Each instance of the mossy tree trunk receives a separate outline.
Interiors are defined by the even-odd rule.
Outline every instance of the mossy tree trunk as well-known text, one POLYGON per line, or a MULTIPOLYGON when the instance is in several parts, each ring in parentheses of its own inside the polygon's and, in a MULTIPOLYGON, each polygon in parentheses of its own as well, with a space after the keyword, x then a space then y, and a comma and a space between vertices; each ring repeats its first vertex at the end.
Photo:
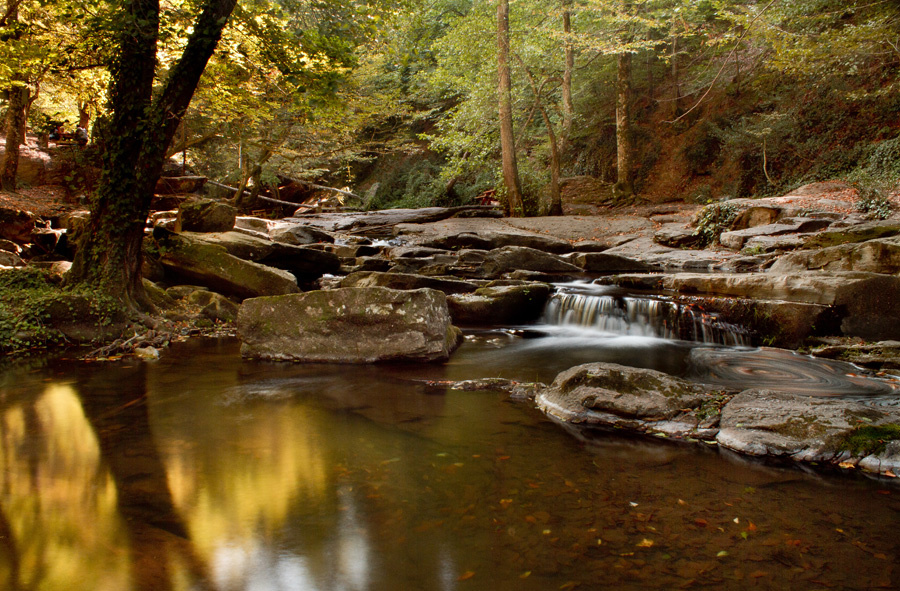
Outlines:
POLYGON ((624 50, 617 57, 616 110, 617 171, 617 180, 614 190, 617 197, 626 198, 633 194, 633 188, 631 176, 632 160, 630 103, 632 91, 631 82, 631 70, 632 54, 624 50))
MULTIPOLYGON (((17 176, 20 151, 20 146, 25 140, 26 112, 29 96, 29 89, 20 73, 13 73, 11 78, 13 82, 8 89, 7 110, 5 125, 6 145, 0 173, 0 188, 9 191, 15 191, 17 187, 17 176)), ((14 31, 10 37, 16 40, 22 32, 15 26, 18 22, 18 0, 7 0, 5 13, 2 20, 3 26, 8 26, 14 31)), ((6 42, 7 38, 1 41, 6 42)))
POLYGON ((111 118, 102 125, 103 165, 97 190, 92 197, 90 227, 78 249, 72 270, 67 275, 68 284, 86 284, 118 297, 131 308, 145 308, 149 306, 141 283, 142 245, 145 225, 154 191, 166 157, 166 153, 237 0, 205 0, 183 53, 156 97, 153 92, 153 81, 156 73, 160 0, 128 0, 122 8, 122 23, 116 60, 111 69, 113 81, 110 93, 111 118))

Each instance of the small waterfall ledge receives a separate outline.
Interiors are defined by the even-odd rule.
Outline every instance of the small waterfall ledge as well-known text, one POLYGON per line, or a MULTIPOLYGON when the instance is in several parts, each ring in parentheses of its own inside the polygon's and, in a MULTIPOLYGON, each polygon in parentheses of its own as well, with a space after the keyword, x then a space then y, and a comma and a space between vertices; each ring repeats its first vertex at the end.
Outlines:
POLYGON ((550 297, 544 313, 544 322, 552 325, 575 326, 593 329, 601 332, 622 335, 653 337, 729 346, 751 346, 751 332, 743 327, 725 322, 716 314, 703 311, 697 304, 681 304, 664 298, 558 292, 550 297))

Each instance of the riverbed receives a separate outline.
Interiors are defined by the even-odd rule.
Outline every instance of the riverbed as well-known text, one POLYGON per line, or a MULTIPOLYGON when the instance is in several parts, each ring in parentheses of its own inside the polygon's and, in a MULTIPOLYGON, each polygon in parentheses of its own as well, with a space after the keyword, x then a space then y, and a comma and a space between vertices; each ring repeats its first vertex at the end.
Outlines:
MULTIPOLYGON (((4 588, 49 591, 79 589, 106 590, 493 590, 714 588, 721 589, 898 588, 900 490, 889 481, 748 460, 704 445, 572 430, 499 393, 448 390, 443 382, 503 373, 516 380, 543 380, 567 362, 544 351, 511 366, 506 352, 527 346, 523 339, 501 331, 473 334, 446 365, 330 366, 242 361, 235 339, 197 339, 172 345, 157 362, 129 360, 93 364, 55 359, 0 374, 0 580, 4 588)), ((609 348, 624 355, 629 340, 609 348)), ((647 344, 631 337, 632 348, 647 344)))

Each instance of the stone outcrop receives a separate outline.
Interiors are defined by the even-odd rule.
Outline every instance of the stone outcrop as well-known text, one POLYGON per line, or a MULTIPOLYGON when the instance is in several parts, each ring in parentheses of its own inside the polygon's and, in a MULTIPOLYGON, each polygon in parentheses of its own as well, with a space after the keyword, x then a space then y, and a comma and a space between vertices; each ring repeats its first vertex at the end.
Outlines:
POLYGON ((340 267, 340 258, 329 252, 313 248, 297 246, 274 241, 236 231, 217 233, 181 233, 184 238, 224 247, 229 254, 242 259, 288 271, 300 280, 311 280, 326 274, 337 273, 340 267))
POLYGON ((304 362, 343 363, 368 363, 392 361, 445 361, 461 341, 461 333, 451 322, 445 295, 441 292, 429 289, 401 291, 378 287, 347 288, 276 297, 255 298, 243 301, 237 321, 243 357, 304 362))
POLYGON ((489 286, 480 288, 472 293, 461 293, 448 296, 448 305, 454 322, 461 325, 475 325, 479 326, 521 324, 533 322, 539 318, 551 293, 550 285, 539 283, 530 283, 523 285, 489 286))
POLYGON ((799 251, 782 256, 769 268, 772 273, 787 274, 810 270, 833 271, 859 271, 886 274, 900 274, 900 236, 866 241, 861 243, 849 243, 821 249, 799 251))
POLYGON ((794 274, 754 273, 693 274, 689 273, 658 275, 621 275, 611 280, 622 287, 644 290, 665 291, 694 296, 738 298, 751 301, 756 300, 782 301, 829 306, 837 318, 841 334, 872 340, 900 339, 900 277, 861 272, 805 272, 794 274))
POLYGON ((154 238, 158 247, 160 263, 165 270, 166 275, 175 279, 198 284, 220 293, 241 299, 266 295, 278 295, 299 292, 296 279, 290 272, 244 260, 229 254, 224 247, 156 228, 154 232, 154 238))
POLYGON ((872 404, 863 399, 824 397, 752 389, 741 392, 714 390, 651 370, 631 368, 609 363, 593 363, 575 367, 560 373, 550 386, 535 385, 534 401, 540 410, 564 422, 589 427, 611 428, 620 427, 639 432, 716 442, 720 446, 746 455, 782 457, 801 462, 817 462, 859 467, 875 473, 892 474, 900 469, 900 410, 894 406, 872 404), (869 431, 871 441, 857 441, 869 431))
POLYGON ((399 273, 371 272, 363 271, 350 274, 341 280, 340 287, 384 287, 402 290, 412 290, 426 288, 438 290, 448 294, 460 294, 474 292, 478 287, 475 283, 446 278, 428 277, 422 275, 399 273))

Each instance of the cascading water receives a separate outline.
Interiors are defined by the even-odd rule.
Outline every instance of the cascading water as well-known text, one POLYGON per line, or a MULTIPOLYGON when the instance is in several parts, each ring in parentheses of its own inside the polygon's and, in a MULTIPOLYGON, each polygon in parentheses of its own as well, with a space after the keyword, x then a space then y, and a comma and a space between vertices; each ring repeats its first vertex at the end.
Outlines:
POLYGON ((597 293, 574 293, 570 289, 552 295, 545 310, 544 320, 547 324, 585 327, 612 334, 663 338, 731 346, 750 346, 750 338, 747 329, 721 321, 716 315, 704 312, 695 306, 658 298, 629 296, 597 293))

